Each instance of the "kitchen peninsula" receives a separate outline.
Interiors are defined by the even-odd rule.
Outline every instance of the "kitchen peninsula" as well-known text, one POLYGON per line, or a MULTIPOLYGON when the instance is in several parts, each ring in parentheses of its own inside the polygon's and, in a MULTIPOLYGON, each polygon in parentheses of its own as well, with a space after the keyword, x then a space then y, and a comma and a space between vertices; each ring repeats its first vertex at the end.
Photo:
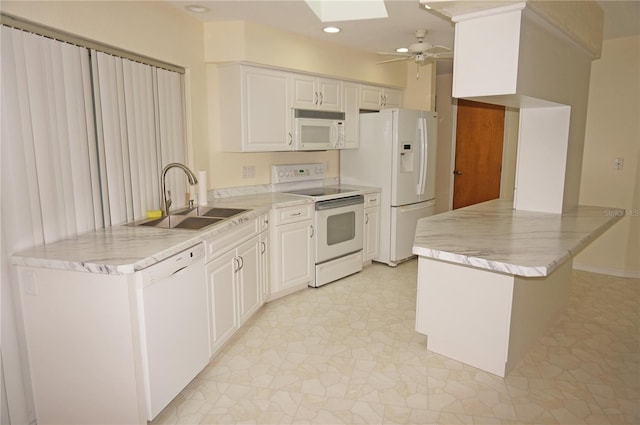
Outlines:
POLYGON ((522 357, 528 348, 548 327, 564 309, 570 291, 572 259, 575 255, 624 216, 624 210, 603 207, 581 206, 561 214, 514 210, 512 201, 495 200, 421 219, 417 225, 413 253, 419 256, 416 314, 416 331, 428 336, 427 349, 503 377, 522 357))

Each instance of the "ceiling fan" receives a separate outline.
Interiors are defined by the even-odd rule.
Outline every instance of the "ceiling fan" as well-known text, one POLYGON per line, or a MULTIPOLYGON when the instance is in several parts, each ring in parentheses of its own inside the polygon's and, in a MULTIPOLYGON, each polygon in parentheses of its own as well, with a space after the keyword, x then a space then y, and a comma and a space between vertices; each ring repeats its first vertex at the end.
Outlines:
POLYGON ((438 60, 449 59, 453 59, 453 52, 448 48, 444 46, 434 46, 430 43, 423 41, 428 31, 426 30, 416 30, 415 34, 417 42, 410 45, 407 52, 377 52, 381 55, 398 56, 400 57, 382 61, 376 63, 380 64, 399 61, 411 60, 420 65, 432 63, 438 60))

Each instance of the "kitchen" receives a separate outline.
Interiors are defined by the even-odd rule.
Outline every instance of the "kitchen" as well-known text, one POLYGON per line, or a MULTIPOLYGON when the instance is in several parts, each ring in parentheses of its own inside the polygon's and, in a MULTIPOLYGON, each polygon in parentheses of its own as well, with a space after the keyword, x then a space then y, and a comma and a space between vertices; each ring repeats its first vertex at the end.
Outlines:
MULTIPOLYGON (((191 82, 190 107, 192 111, 215 111, 216 105, 211 95, 216 90, 207 84, 207 77, 215 71, 203 63, 201 52, 205 51, 205 63, 220 55, 228 55, 221 60, 243 60, 349 78, 359 79, 365 74, 369 81, 401 87, 405 76, 405 71, 372 66, 378 57, 364 57, 350 51, 326 47, 321 43, 310 41, 317 53, 305 63, 299 63, 297 58, 304 55, 304 49, 296 51, 295 45, 286 35, 254 25, 233 23, 218 25, 197 26, 192 18, 175 13, 173 9, 161 4, 117 3, 113 4, 67 4, 63 7, 41 4, 36 8, 23 4, 12 4, 5 2, 2 9, 71 32, 171 62, 183 64, 189 69, 191 82), (233 49, 207 42, 223 37, 239 40, 244 37, 229 37, 229 34, 244 35, 248 45, 261 46, 255 50, 233 49), (293 54, 284 59, 277 53, 278 45, 276 41, 293 45, 288 47, 293 54), (138 29, 143 20, 149 39, 138 37, 138 29), (166 27, 179 28, 180 37, 166 31, 166 27), (68 21, 68 15, 85 15, 85 19, 68 21), (264 39, 273 40, 271 53, 263 43, 264 39), (95 22, 95 15, 101 16, 101 22, 95 22), (336 71, 333 67, 345 68, 336 71)), ((189 127, 192 141, 201 141, 192 144, 193 170, 209 170, 211 188, 220 188, 269 183, 269 163, 282 162, 283 154, 232 154, 220 152, 215 122, 208 124, 208 115, 204 113, 191 113, 192 121, 189 127), (245 180, 240 178, 243 165, 255 166, 255 178, 245 180)), ((328 151, 314 154, 300 153, 286 153, 286 162, 293 163, 319 162, 328 164, 328 172, 331 177, 337 177, 339 167, 337 153, 328 151)), ((584 188, 588 203, 626 205, 617 201, 602 201, 584 188)), ((625 166, 625 175, 634 171, 633 154, 628 154, 625 166)), ((615 258, 631 257, 634 251, 624 255, 590 254, 601 261, 610 255, 615 258)), ((601 248, 602 252, 616 251, 618 243, 601 248)), ((614 259, 613 266, 603 263, 600 267, 616 268, 617 264, 614 259)), ((420 81, 425 81, 428 74, 423 70, 420 81)), ((407 78, 407 84, 415 82, 411 69, 412 78, 407 78)), ((594 155, 594 167, 599 164, 594 155)), ((616 180, 621 175, 609 177, 616 180)))

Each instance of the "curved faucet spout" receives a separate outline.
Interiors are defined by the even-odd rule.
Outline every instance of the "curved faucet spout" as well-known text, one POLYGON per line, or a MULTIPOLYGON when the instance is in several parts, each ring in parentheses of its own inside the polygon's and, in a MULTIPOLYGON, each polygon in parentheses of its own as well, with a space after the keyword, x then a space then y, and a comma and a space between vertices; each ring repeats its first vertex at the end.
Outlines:
POLYGON ((182 170, 186 175, 188 179, 189 185, 194 185, 198 183, 198 181, 195 175, 189 168, 184 165, 180 163, 174 162, 166 165, 163 170, 161 176, 161 188, 163 199, 163 208, 165 216, 169 216, 169 209, 171 205, 172 201, 170 195, 171 194, 167 195, 166 186, 166 175, 168 170, 172 168, 178 168, 182 170))

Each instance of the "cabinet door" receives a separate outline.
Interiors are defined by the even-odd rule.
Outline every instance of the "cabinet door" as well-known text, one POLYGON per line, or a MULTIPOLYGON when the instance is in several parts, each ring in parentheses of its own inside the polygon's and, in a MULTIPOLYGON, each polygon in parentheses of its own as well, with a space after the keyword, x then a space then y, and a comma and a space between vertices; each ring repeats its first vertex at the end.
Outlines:
POLYGON ((259 237, 254 237, 237 248, 236 255, 236 268, 235 272, 238 291, 238 303, 239 325, 242 325, 261 305, 261 294, 262 290, 261 286, 260 271, 261 256, 260 251, 261 246, 259 237))
POLYGON ((276 251, 274 261, 275 282, 272 282, 274 286, 275 292, 280 291, 299 284, 312 282, 314 278, 314 259, 315 251, 313 241, 313 228, 310 220, 307 220, 299 222, 277 226, 275 234, 276 240, 275 239, 276 251))
POLYGON ((307 75, 293 74, 292 79, 292 108, 309 109, 317 109, 319 102, 319 95, 317 85, 317 77, 309 76, 307 75))
POLYGON ((382 88, 375 86, 361 85, 360 90, 360 103, 359 108, 362 109, 376 110, 380 110, 382 105, 382 88))
POLYGON ((268 232, 263 232, 260 236, 260 281, 262 293, 262 301, 263 303, 269 300, 270 290, 270 275, 271 271, 270 262, 270 258, 269 239, 268 232))
POLYGON ((401 90, 385 88, 383 94, 383 108, 400 108, 402 103, 402 92, 401 90))
POLYGON ((236 265, 235 254, 235 249, 221 256, 206 265, 208 288, 208 295, 211 308, 210 317, 210 341, 211 347, 210 354, 212 355, 231 337, 238 327, 236 308, 237 303, 234 279, 236 265))
POLYGON ((359 147, 359 111, 360 107, 359 103, 360 89, 360 85, 356 83, 351 83, 345 82, 343 85, 343 109, 345 113, 345 124, 344 124, 345 140, 344 149, 353 149, 359 147))
POLYGON ((249 67, 245 67, 244 79, 246 98, 244 121, 243 123, 246 127, 243 146, 245 151, 258 151, 291 150, 292 146, 291 123, 292 119, 290 104, 290 74, 285 72, 249 67))
POLYGON ((380 215, 379 207, 373 207, 369 208, 365 208, 364 215, 365 213, 364 223, 365 229, 363 237, 363 261, 367 262, 378 256, 379 246, 379 237, 380 215))
POLYGON ((338 80, 323 78, 319 78, 318 81, 319 103, 319 109, 333 111, 343 111, 342 106, 342 82, 338 80))

